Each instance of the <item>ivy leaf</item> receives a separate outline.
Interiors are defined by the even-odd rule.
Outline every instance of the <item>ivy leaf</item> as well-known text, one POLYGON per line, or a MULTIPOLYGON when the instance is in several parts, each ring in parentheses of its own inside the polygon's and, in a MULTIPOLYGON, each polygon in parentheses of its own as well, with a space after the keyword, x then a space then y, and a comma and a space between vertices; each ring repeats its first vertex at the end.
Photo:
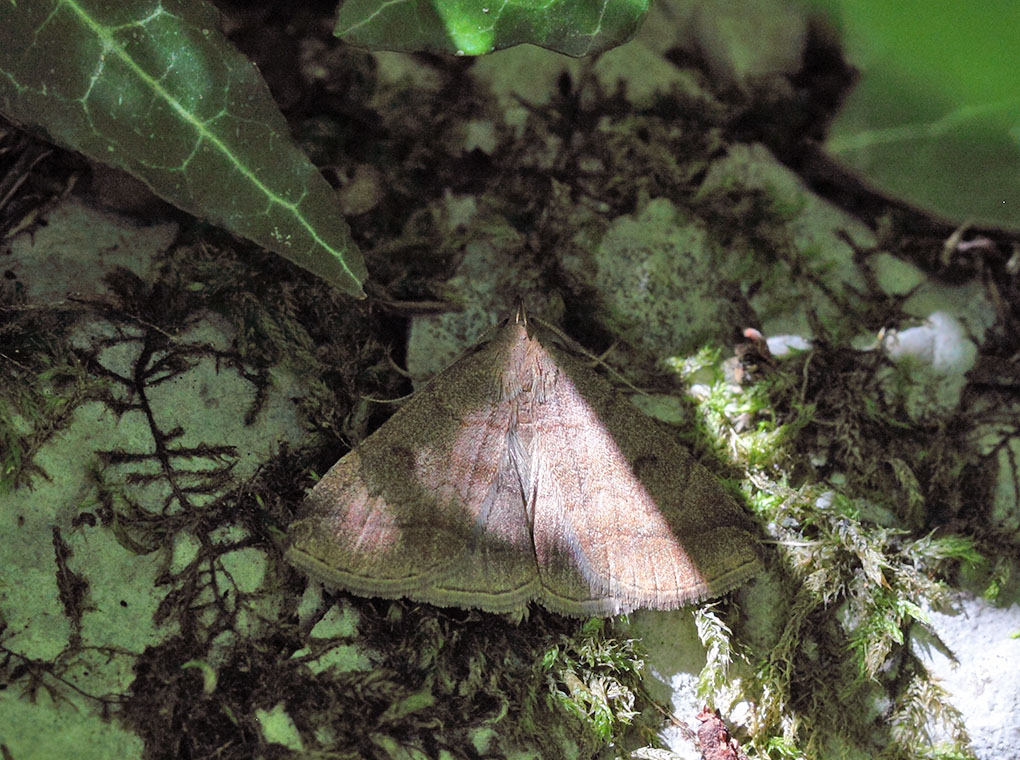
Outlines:
POLYGON ((42 129, 54 140, 91 158, 128 171, 169 202, 268 248, 352 295, 363 298, 364 263, 339 210, 331 187, 290 138, 288 128, 257 69, 218 32, 218 12, 203 0, 0 0, 0 111, 20 123, 42 129))
POLYGON ((530 43, 576 57, 593 54, 622 44, 635 34, 649 8, 648 0, 476 0, 345 0, 340 7, 334 34, 352 44, 377 49, 407 51, 429 51, 475 56, 524 43, 530 43))
POLYGON ((849 60, 858 68, 861 76, 832 124, 825 147, 829 153, 860 173, 861 177, 881 191, 956 222, 966 221, 1020 229, 1020 99, 1015 62, 1020 59, 1020 6, 1012 0, 972 3, 920 0, 811 0, 812 6, 823 9, 837 25, 849 60))

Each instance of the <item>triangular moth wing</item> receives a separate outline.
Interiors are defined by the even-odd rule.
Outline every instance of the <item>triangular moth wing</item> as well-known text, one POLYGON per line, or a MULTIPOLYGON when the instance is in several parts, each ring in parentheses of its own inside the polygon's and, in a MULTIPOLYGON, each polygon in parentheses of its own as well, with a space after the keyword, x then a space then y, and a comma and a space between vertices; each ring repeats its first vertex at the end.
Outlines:
MULTIPOLYGON (((416 394, 380 428, 333 466, 310 492, 288 532, 287 561, 320 579, 360 594, 390 598, 405 596, 441 604, 470 604, 471 589, 461 580, 455 580, 447 591, 436 590, 450 577, 461 578, 467 555, 479 548, 492 554, 494 550, 488 539, 479 543, 491 520, 508 512, 506 476, 508 411, 496 405, 504 347, 495 339, 452 364, 416 394)), ((509 586, 523 588, 536 573, 531 549, 520 556, 521 567, 507 568, 509 586)), ((517 524, 506 525, 495 542, 530 544, 530 535, 522 514, 517 524)), ((490 580, 482 575, 479 584, 490 580)))
POLYGON ((543 605, 566 614, 614 614, 642 607, 670 609, 723 593, 747 579, 761 566, 747 518, 714 477, 656 423, 638 411, 607 382, 575 356, 553 346, 543 348, 534 337, 527 348, 536 385, 533 395, 534 409, 527 414, 533 429, 520 435, 530 439, 536 470, 534 474, 533 534, 543 590, 543 605))

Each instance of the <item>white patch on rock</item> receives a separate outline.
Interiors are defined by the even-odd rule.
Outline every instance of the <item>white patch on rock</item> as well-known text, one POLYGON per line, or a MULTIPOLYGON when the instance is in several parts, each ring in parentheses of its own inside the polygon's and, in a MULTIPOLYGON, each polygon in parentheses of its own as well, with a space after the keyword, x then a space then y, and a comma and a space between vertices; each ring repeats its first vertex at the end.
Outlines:
MULTIPOLYGON (((909 414, 916 419, 926 414, 951 411, 957 407, 963 389, 967 382, 966 373, 975 365, 978 349, 959 320, 946 312, 935 312, 929 316, 924 325, 887 333, 882 340, 882 348, 891 359, 899 364, 910 363, 909 386, 905 387, 901 383, 887 383, 888 394, 906 392, 903 401, 909 414)), ((889 373, 882 373, 890 380, 889 373)))
POLYGON ((1012 598, 993 604, 979 597, 965 597, 959 600, 959 613, 953 614, 929 611, 931 626, 955 657, 956 662, 932 643, 928 637, 917 634, 911 635, 910 646, 949 692, 951 701, 961 712, 975 752, 979 760, 1000 760, 1018 757, 1017 751, 1020 746, 1020 649, 1020 602, 1014 588, 1012 598))

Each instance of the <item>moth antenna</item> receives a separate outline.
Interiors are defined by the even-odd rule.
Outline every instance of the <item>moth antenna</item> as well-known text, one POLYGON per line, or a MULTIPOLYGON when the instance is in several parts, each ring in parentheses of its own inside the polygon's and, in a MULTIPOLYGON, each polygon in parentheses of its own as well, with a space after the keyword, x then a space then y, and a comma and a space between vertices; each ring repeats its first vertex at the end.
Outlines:
POLYGON ((600 355, 596 355, 557 326, 538 317, 533 317, 532 321, 555 335, 574 351, 590 359, 594 366, 603 366, 615 378, 632 391, 644 396, 649 396, 648 392, 636 386, 610 364, 606 361, 606 357, 615 349, 619 342, 615 342, 600 355))
POLYGON ((528 326, 528 318, 524 304, 523 299, 519 297, 516 300, 514 323, 524 326, 526 330, 528 326))

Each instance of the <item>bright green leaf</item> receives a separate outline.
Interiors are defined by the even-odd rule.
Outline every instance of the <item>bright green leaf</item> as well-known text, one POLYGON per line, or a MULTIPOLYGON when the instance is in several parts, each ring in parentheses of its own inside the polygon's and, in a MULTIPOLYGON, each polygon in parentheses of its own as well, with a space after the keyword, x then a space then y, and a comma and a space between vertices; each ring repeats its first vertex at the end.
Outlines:
POLYGON ((0 0, 0 111, 19 122, 43 129, 52 139, 94 159, 128 171, 173 204, 278 253, 354 296, 360 296, 366 269, 329 185, 290 139, 287 126, 258 71, 217 31, 218 12, 202 0, 34 0, 16 3, 0 0))
POLYGON ((982 3, 962 3, 949 0, 814 0, 813 4, 828 9, 838 27, 850 62, 860 69, 860 78, 834 121, 825 147, 830 153, 861 173, 864 179, 886 193, 948 219, 1020 228, 1020 90, 1015 69, 1020 57, 1020 5, 1013 0, 992 0, 982 3))
POLYGON ((648 9, 647 0, 346 0, 339 9, 335 34, 349 43, 376 49, 443 52, 459 55, 480 55, 519 44, 531 43, 573 56, 589 55, 622 44, 636 32, 648 9))

